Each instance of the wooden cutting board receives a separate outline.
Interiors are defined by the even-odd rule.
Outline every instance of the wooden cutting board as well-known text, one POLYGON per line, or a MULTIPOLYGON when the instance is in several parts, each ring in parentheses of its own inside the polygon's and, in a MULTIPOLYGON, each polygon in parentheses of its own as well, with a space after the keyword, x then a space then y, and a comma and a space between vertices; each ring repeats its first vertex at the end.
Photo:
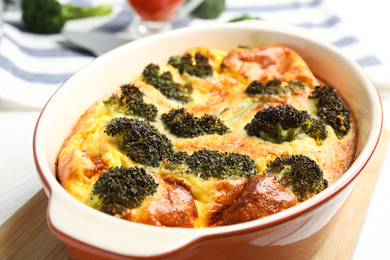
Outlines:
MULTIPOLYGON (((70 259, 64 244, 53 235, 49 229, 46 220, 46 210, 48 201, 44 191, 42 189, 0 227, 0 259, 70 259)), ((344 215, 342 218, 338 218, 332 233, 323 244, 309 260, 321 260, 334 259, 345 260, 350 259, 369 203, 385 155, 389 140, 389 132, 384 130, 377 150, 374 156, 364 172, 363 172, 350 196, 338 214, 344 215), (347 224, 348 230, 344 229, 347 224)))

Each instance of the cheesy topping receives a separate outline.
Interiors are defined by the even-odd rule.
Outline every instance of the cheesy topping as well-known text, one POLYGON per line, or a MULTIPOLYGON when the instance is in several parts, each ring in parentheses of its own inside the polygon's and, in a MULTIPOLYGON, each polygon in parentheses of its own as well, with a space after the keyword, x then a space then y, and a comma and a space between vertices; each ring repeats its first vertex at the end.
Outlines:
POLYGON ((213 70, 213 76, 206 78, 199 78, 185 73, 181 74, 173 65, 160 64, 160 70, 170 72, 175 82, 192 85, 191 102, 183 103, 167 98, 155 87, 144 82, 142 76, 126 83, 134 84, 143 94, 144 103, 156 105, 158 113, 156 120, 150 123, 162 134, 170 139, 176 152, 185 151, 189 154, 199 150, 206 149, 247 155, 255 161, 258 174, 250 178, 217 179, 213 178, 205 179, 185 171, 167 169, 162 163, 160 167, 146 167, 132 160, 118 142, 117 138, 105 133, 105 127, 113 118, 124 117, 133 117, 111 109, 104 104, 103 100, 97 101, 79 120, 69 136, 65 141, 58 155, 58 178, 62 186, 73 196, 81 202, 92 205, 90 199, 94 184, 102 173, 111 167, 120 166, 130 167, 139 166, 147 168, 160 185, 155 195, 148 197, 139 208, 129 209, 120 217, 132 221, 159 226, 198 228, 239 223, 259 218, 282 211, 299 203, 296 197, 288 188, 284 187, 272 177, 262 174, 268 164, 277 157, 297 154, 307 156, 318 163, 330 186, 346 171, 353 161, 356 147, 356 125, 352 117, 350 130, 341 140, 336 136, 331 126, 326 126, 328 136, 320 143, 308 136, 303 136, 290 142, 274 143, 247 134, 245 127, 260 110, 280 105, 289 105, 301 110, 307 111, 310 116, 316 117, 316 102, 309 97, 314 87, 320 84, 303 59, 295 51, 283 46, 271 45, 253 49, 238 48, 228 51, 205 47, 190 48, 186 53, 193 55, 199 53, 206 56, 213 70), (207 114, 216 116, 226 124, 230 131, 225 134, 206 134, 192 138, 181 138, 170 133, 161 121, 161 115, 177 108, 183 108, 198 118, 207 114), (249 84, 255 80, 266 84, 276 78, 285 84, 293 79, 305 83, 309 88, 273 95, 248 95, 245 91, 249 84))

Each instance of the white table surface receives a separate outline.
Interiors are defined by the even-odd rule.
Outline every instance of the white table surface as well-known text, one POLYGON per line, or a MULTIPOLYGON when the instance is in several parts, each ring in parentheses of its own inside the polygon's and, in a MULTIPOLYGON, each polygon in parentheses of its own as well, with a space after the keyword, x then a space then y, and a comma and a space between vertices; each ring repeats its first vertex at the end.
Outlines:
MULTIPOLYGON (((4 222, 35 194, 39 191, 42 187, 35 168, 32 151, 32 138, 35 124, 40 112, 38 109, 33 111, 0 101, 0 223, 4 222)), ((354 34, 371 49, 376 56, 381 58, 386 64, 390 64, 390 0, 373 0, 369 1, 359 0, 326 0, 331 4, 337 5, 340 17, 354 29, 354 34), (341 6, 354 6, 354 9, 346 9, 341 6)), ((373 259, 378 260, 390 259, 390 203, 388 203, 390 178, 388 171, 390 164, 390 153, 387 152, 383 166, 358 239, 352 259, 357 260, 373 259)), ((384 126, 390 130, 390 89, 380 89, 384 112, 384 126)), ((388 72, 390 73, 390 66, 388 72)))

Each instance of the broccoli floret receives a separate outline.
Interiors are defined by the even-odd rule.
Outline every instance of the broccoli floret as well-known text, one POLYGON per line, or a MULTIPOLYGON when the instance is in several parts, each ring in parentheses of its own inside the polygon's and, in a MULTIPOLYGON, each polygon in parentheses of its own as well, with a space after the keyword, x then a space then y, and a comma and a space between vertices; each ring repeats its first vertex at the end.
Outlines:
POLYGON ((191 138, 208 134, 217 134, 221 135, 225 134, 229 132, 229 128, 217 117, 212 115, 207 114, 199 118, 188 112, 183 108, 173 109, 169 113, 163 114, 161 118, 164 125, 170 133, 175 135, 179 137, 187 138, 191 138))
POLYGON ((171 99, 185 103, 191 101, 191 94, 193 89, 191 83, 183 84, 179 84, 173 80, 173 76, 171 72, 167 71, 160 73, 160 67, 157 65, 152 63, 146 66, 142 74, 143 80, 148 84, 152 85, 157 89, 165 96, 169 99, 171 99))
POLYGON ((261 81, 254 80, 247 88, 245 92, 248 94, 253 95, 272 95, 285 94, 308 88, 308 86, 304 83, 302 81, 294 80, 287 82, 282 82, 282 81, 278 79, 275 79, 268 81, 265 86, 261 81))
POLYGON ((179 73, 182 74, 185 72, 189 74, 190 75, 195 76, 200 78, 204 78, 211 77, 213 74, 213 70, 210 64, 209 65, 208 57, 203 55, 199 52, 197 52, 194 58, 190 55, 192 54, 187 53, 182 56, 172 56, 167 63, 178 69, 179 73))
POLYGON ((26 28, 32 32, 36 33, 45 34, 59 33, 61 31, 67 20, 96 16, 101 16, 109 14, 112 10, 112 5, 99 5, 95 7, 80 7, 69 5, 62 5, 56 0, 23 0, 21 6, 23 14, 22 15, 22 19, 26 28))
POLYGON ((214 150, 202 149, 194 152, 190 155, 186 152, 179 152, 175 154, 170 158, 167 159, 164 165, 167 169, 172 170, 178 169, 186 173, 195 175, 205 180, 210 178, 219 179, 228 179, 247 178, 258 173, 255 161, 247 155, 236 153, 221 152, 214 150))
POLYGON ((225 0, 204 0, 193 12, 194 15, 199 18, 204 19, 214 19, 219 17, 220 15, 224 10, 226 5, 225 0))
POLYGON ((158 112, 156 107, 152 104, 145 104, 143 98, 144 95, 135 85, 125 84, 120 87, 121 91, 119 95, 114 94, 109 98, 103 102, 105 106, 111 108, 115 111, 126 115, 130 115, 140 117, 145 119, 149 121, 155 121, 158 112))
POLYGON ((217 179, 225 179, 248 178, 253 175, 257 173, 256 162, 247 155, 236 153, 221 152, 213 150, 203 149, 195 152, 186 158, 186 164, 188 165, 190 173, 192 173, 206 180, 211 177, 217 179))
POLYGON ((181 151, 174 154, 169 158, 166 159, 163 165, 166 169, 175 171, 175 169, 184 173, 191 174, 206 180, 210 178, 219 179, 238 179, 236 178, 246 179, 258 173, 256 162, 246 154, 222 152, 215 150, 211 150, 204 148, 204 149, 195 151, 190 155, 185 151, 181 151))
POLYGON ((258 111, 250 123, 245 126, 245 129, 250 136, 256 136, 275 143, 281 143, 285 141, 292 141, 296 138, 297 130, 309 117, 306 111, 300 111, 291 106, 285 105, 280 105, 282 106, 272 107, 258 111))
POLYGON ((316 86, 310 97, 310 98, 317 99, 317 113, 318 117, 333 128, 336 134, 339 139, 343 138, 348 132, 350 128, 351 118, 351 112, 342 98, 333 86, 329 85, 319 85, 321 86, 316 86))
POLYGON ((189 154, 185 151, 180 151, 174 154, 169 158, 168 158, 170 166, 171 165, 180 165, 185 164, 187 159, 189 156, 189 154))
POLYGON ((204 134, 214 134, 223 135, 229 132, 229 128, 225 125, 223 121, 217 117, 213 115, 208 114, 204 114, 198 121, 201 129, 204 134))
POLYGON ((297 198, 301 202, 322 191, 328 187, 328 181, 323 176, 323 172, 317 162, 304 155, 293 155, 285 157, 278 157, 273 161, 268 164, 263 174, 274 176, 279 183, 285 188, 289 189, 297 198))
POLYGON ((325 140, 327 136, 328 132, 326 129, 326 125, 322 122, 313 118, 309 118, 301 125, 303 132, 317 141, 317 143, 321 143, 321 141, 325 140))
POLYGON ((109 170, 102 173, 96 183, 93 185, 90 199, 87 204, 101 211, 111 215, 123 215, 127 209, 138 208, 148 196, 153 196, 157 190, 158 184, 152 175, 143 168, 137 166, 128 168, 123 166, 110 167, 109 170))
POLYGON ((193 114, 189 113, 183 108, 173 109, 168 113, 162 114, 161 119, 164 125, 169 132, 179 137, 191 138, 196 137, 202 135, 202 131, 200 127, 198 122, 199 118, 195 117, 193 114))
POLYGON ((121 117, 123 118, 113 118, 106 126, 105 133, 112 137, 117 136, 118 138, 118 145, 126 151, 126 155, 134 161, 146 166, 154 167, 158 167, 163 159, 164 158, 168 158, 174 154, 173 146, 170 140, 164 135, 158 132, 157 128, 148 122, 134 118, 121 117))
POLYGON ((272 107, 258 111, 250 123, 245 126, 245 128, 249 136, 256 136, 265 140, 278 144, 286 141, 290 142, 306 134, 318 141, 324 140, 327 136, 327 131, 324 124, 311 118, 306 111, 302 111, 288 105, 279 105, 281 106, 272 107))

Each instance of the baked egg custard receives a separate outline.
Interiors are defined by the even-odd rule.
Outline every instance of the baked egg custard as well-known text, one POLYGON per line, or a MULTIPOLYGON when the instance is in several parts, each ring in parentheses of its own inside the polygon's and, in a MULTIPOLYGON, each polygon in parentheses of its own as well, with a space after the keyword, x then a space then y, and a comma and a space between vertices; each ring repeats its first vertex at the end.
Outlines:
POLYGON ((304 60, 293 50, 285 46, 268 45, 254 48, 240 47, 227 51, 210 47, 196 47, 168 59, 166 64, 151 63, 144 68, 142 74, 118 87, 118 91, 96 102, 79 118, 59 151, 57 162, 57 177, 63 188, 79 201, 105 213, 134 222, 158 226, 194 228, 201 228, 228 225, 254 220, 288 209, 316 195, 334 183, 351 165, 355 156, 357 131, 356 122, 348 106, 335 88, 316 78, 304 60))

